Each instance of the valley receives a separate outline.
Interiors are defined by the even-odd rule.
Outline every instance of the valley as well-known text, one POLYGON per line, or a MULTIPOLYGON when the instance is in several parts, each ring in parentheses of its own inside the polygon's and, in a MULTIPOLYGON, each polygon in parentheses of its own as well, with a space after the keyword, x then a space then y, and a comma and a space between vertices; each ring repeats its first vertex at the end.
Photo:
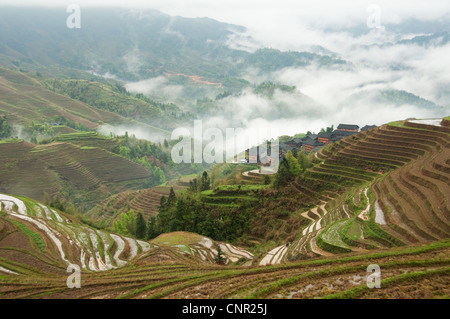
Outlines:
MULTIPOLYGON (((260 2, 256 7, 240 1, 227 8, 221 0, 213 4, 175 5, 174 1, 112 5, 95 0, 87 5, 72 5, 73 15, 60 3, 18 5, 7 0, 0 5, 0 299, 180 299, 196 305, 193 299, 207 300, 276 299, 449 299, 450 290, 450 106, 448 5, 410 4, 365 7, 356 1, 347 7, 335 3, 305 4, 260 2)), ((300 316, 309 305, 296 301, 289 303, 300 316)), ((158 303, 167 313, 178 309, 158 303)), ((338 307, 323 307, 335 312, 338 307)), ((101 310, 117 308, 98 306, 101 310)))

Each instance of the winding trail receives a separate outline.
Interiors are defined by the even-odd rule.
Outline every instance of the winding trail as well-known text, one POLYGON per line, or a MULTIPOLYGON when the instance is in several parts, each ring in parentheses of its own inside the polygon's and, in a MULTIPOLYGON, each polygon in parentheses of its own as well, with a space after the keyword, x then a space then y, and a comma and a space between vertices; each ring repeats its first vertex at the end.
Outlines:
POLYGON ((367 195, 368 188, 366 188, 364 192, 364 194, 367 200, 367 205, 365 209, 360 213, 358 217, 363 220, 366 221, 370 220, 369 219, 369 212, 371 205, 370 206, 370 201, 367 195))

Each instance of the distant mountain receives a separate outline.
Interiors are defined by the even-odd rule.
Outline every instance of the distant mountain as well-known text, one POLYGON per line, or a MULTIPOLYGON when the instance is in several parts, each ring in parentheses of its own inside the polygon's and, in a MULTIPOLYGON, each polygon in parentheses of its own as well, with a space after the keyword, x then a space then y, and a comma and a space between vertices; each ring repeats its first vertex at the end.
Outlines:
POLYGON ((343 60, 323 54, 303 52, 283 52, 272 49, 264 49, 251 53, 230 48, 226 43, 232 33, 245 31, 244 27, 223 23, 207 18, 190 18, 174 17, 152 10, 139 11, 133 10, 83 8, 81 15, 81 29, 69 29, 66 25, 67 13, 61 8, 20 8, 4 7, 0 13, 0 64, 8 67, 27 68, 36 68, 37 65, 62 67, 105 74, 129 81, 135 81, 160 76, 167 76, 171 82, 190 81, 189 77, 196 76, 201 77, 204 83, 219 83, 225 87, 239 89, 246 85, 244 81, 237 81, 247 67, 255 67, 265 71, 275 71, 287 67, 302 67, 314 63, 325 66, 345 64, 343 60))
POLYGON ((343 102, 340 104, 343 105, 365 103, 369 101, 376 104, 390 104, 395 106, 408 105, 412 105, 420 108, 433 109, 443 109, 443 107, 431 101, 425 99, 406 91, 401 90, 389 89, 383 90, 365 90, 354 94, 349 97, 343 102))
POLYGON ((417 36, 411 39, 407 40, 402 40, 397 43, 401 44, 414 44, 422 46, 431 46, 429 45, 438 46, 443 46, 449 43, 450 41, 450 34, 447 32, 437 32, 439 33, 434 33, 430 35, 425 35, 417 36))

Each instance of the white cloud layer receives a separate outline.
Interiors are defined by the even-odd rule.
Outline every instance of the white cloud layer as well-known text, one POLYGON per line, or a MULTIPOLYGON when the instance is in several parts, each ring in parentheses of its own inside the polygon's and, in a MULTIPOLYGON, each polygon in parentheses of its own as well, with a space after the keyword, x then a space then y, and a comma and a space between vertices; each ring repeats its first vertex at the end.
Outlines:
MULTIPOLYGON (((126 1, 112 0, 81 0, 75 1, 43 0, 38 5, 64 6, 76 2, 81 8, 89 6, 110 6, 157 9, 169 14, 187 17, 206 17, 247 27, 247 33, 230 37, 228 45, 249 51, 262 47, 302 51, 321 46, 353 64, 348 68, 321 68, 315 65, 304 68, 290 68, 271 73, 262 73, 256 69, 248 69, 244 78, 256 84, 269 80, 293 86, 322 105, 319 110, 304 106, 299 107, 299 103, 288 95, 279 93, 274 98, 277 102, 256 95, 249 91, 238 97, 228 97, 221 102, 225 114, 205 120, 206 125, 235 126, 239 123, 248 127, 265 126, 280 128, 280 134, 292 134, 309 130, 317 132, 320 128, 341 122, 359 124, 379 124, 410 117, 422 118, 450 115, 450 44, 424 47, 412 44, 392 44, 401 39, 415 37, 414 33, 398 34, 382 27, 391 24, 399 24, 411 19, 430 22, 450 22, 450 0, 413 1, 369 0, 351 0, 337 1, 333 0, 311 1, 283 0, 154 0, 150 1, 130 0, 126 1), (351 104, 346 104, 351 95, 377 89, 394 89, 407 91, 443 106, 448 114, 407 104, 399 106, 375 103, 370 96, 360 98, 351 104), (284 103, 291 109, 300 108, 295 118, 271 119, 271 115, 278 103, 284 103), (379 10, 380 28, 371 29, 366 25, 374 12, 369 10, 373 3, 379 10), (360 27, 360 35, 351 34, 347 28, 360 27)), ((150 94, 156 91, 168 96, 180 97, 184 87, 169 85, 164 76, 152 79, 126 84, 129 91, 150 94)), ((11 0, 0 0, 0 5, 36 5, 35 1, 25 0, 19 2, 11 0)), ((136 52, 131 51, 129 69, 133 70, 134 65, 139 62, 136 52)))

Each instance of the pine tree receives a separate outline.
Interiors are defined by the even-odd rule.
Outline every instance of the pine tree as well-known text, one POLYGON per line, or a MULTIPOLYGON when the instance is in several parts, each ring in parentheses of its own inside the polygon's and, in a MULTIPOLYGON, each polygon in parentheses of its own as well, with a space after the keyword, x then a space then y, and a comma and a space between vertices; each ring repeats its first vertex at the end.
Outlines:
POLYGON ((222 249, 221 251, 221 246, 219 245, 218 244, 217 255, 215 258, 215 262, 218 264, 223 265, 225 262, 225 258, 223 256, 222 249))
POLYGON ((173 186, 172 188, 171 186, 170 191, 167 201, 167 204, 168 206, 172 206, 176 201, 176 197, 175 193, 173 189, 173 186))
POLYGON ((292 176, 296 176, 300 174, 302 170, 300 165, 296 158, 293 155, 291 151, 288 151, 285 157, 285 158, 287 165, 289 171, 292 176))
POLYGON ((136 238, 140 239, 144 239, 146 235, 146 224, 143 216, 141 212, 139 212, 136 219, 136 230, 135 232, 136 238))
POLYGON ((156 224, 156 220, 155 216, 150 216, 147 223, 147 230, 146 239, 149 240, 154 238, 157 237, 158 233, 156 224))
POLYGON ((201 184, 200 191, 209 190, 210 188, 210 179, 206 171, 204 171, 201 178, 201 184))
POLYGON ((301 171, 304 172, 306 171, 306 169, 310 168, 312 165, 310 160, 304 151, 303 149, 298 155, 297 158, 299 164, 301 168, 301 171))

